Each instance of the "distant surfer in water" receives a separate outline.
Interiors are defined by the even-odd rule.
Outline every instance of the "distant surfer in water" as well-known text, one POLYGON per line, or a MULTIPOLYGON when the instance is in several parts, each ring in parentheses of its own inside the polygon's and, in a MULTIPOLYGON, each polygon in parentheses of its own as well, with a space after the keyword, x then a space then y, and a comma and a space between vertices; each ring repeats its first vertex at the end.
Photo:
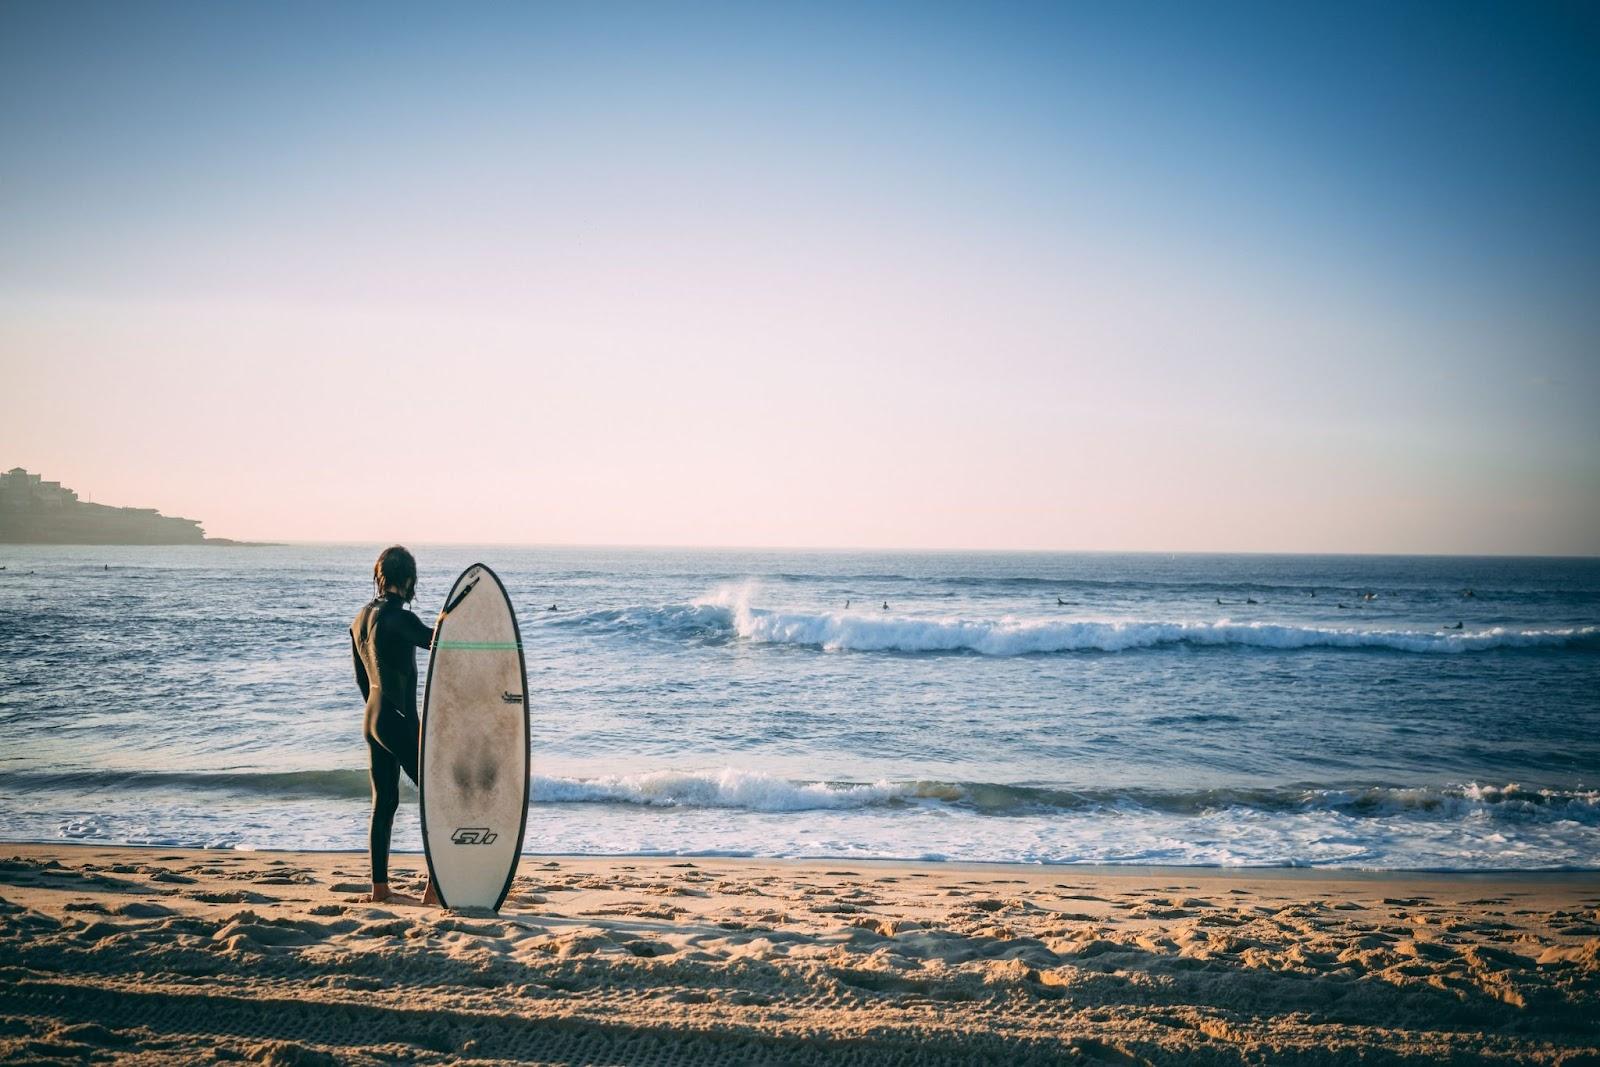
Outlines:
POLYGON ((417 686, 416 649, 430 647, 434 632, 405 606, 415 595, 416 563, 411 553, 401 545, 384 549, 374 565, 375 598, 360 609, 350 629, 356 681, 366 702, 364 732, 369 752, 373 800, 369 836, 372 878, 371 901, 407 904, 438 904, 438 899, 431 881, 422 900, 391 891, 388 884, 388 858, 393 821, 399 802, 399 775, 402 769, 417 784, 420 728, 416 694, 417 686))

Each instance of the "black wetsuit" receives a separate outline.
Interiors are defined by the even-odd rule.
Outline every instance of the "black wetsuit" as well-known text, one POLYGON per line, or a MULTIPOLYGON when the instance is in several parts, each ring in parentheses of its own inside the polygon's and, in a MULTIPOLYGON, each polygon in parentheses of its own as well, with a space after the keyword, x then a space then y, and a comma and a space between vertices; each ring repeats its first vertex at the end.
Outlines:
POLYGON ((399 803, 399 773, 402 769, 415 784, 418 779, 420 728, 416 697, 417 683, 416 649, 430 647, 433 631, 404 606, 400 595, 390 593, 363 606, 350 628, 357 683, 366 702, 364 732, 369 752, 373 805, 369 836, 373 882, 386 884, 388 855, 393 819, 399 803))

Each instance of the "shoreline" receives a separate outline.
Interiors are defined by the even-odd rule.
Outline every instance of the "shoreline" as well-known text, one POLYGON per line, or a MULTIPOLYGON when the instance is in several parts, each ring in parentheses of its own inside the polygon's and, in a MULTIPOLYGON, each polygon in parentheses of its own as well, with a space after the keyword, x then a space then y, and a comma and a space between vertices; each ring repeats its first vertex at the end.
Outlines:
MULTIPOLYGON (((505 1062, 838 1063, 1328 1063, 1363 1054, 1367 1061, 1559 1063, 1600 1056, 1600 878, 1589 872, 1366 872, 1307 868, 1094 867, 885 860, 646 856, 524 857, 499 916, 367 902, 365 853, 178 849, 170 847, 0 843, 0 1059, 102 1058, 170 1062, 224 1057, 272 1063, 505 1062)), ((418 893, 426 870, 417 852, 392 856, 392 885, 418 893)))
MULTIPOLYGON (((868 866, 955 871, 1008 871, 1020 873, 1074 872, 1092 876, 1180 877, 1186 874, 1211 877, 1365 880, 1423 879, 1456 880, 1534 877, 1555 879, 1592 877, 1600 884, 1600 866, 1524 868, 1378 868, 1299 864, 1245 865, 1199 864, 1098 863, 845 856, 824 854, 801 856, 764 856, 746 853, 686 852, 549 853, 523 851, 521 863, 554 861, 580 864, 619 861, 693 861, 711 864, 720 862, 774 865, 860 864, 868 866)), ((197 856, 238 855, 366 857, 365 850, 340 848, 209 847, 171 844, 18 838, 0 840, 0 854, 14 848, 113 849, 191 853, 197 856)), ((390 857, 424 857, 421 849, 391 848, 390 857)))

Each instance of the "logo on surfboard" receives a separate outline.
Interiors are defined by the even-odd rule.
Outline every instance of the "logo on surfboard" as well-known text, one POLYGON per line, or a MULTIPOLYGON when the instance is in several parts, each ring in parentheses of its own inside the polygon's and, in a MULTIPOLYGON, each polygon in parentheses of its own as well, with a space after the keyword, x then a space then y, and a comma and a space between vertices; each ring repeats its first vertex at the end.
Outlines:
POLYGON ((454 844, 463 845, 488 845, 495 841, 498 835, 488 828, 484 827, 463 827, 455 829, 450 839, 454 844))
POLYGON ((503 691, 502 698, 503 703, 510 704, 521 704, 523 697, 521 693, 515 693, 508 691, 503 691))

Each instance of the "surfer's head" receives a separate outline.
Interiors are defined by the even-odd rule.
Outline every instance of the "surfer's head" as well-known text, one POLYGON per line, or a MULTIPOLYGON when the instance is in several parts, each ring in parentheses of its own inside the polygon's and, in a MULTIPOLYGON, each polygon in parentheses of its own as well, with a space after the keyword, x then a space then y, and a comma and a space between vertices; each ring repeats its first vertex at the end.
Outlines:
POLYGON ((374 566, 374 581, 379 597, 391 590, 398 593, 407 601, 413 598, 416 582, 416 564, 413 555, 403 546, 396 545, 385 549, 379 556, 374 566))

